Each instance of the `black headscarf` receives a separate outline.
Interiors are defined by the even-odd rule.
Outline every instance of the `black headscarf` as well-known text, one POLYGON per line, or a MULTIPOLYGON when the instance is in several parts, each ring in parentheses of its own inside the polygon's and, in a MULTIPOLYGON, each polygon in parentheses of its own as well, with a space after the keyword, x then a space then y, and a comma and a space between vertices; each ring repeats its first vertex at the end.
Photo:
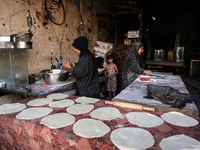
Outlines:
POLYGON ((81 36, 77 38, 76 38, 73 43, 72 46, 81 51, 80 56, 78 57, 80 57, 88 53, 90 53, 89 49, 88 48, 88 40, 85 36, 81 36))

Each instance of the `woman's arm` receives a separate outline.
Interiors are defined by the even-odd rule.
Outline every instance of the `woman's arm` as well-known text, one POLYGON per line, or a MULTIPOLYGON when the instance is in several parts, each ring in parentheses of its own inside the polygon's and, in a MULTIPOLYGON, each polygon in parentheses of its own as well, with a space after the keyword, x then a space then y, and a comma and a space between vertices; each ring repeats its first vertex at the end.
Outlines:
POLYGON ((152 71, 148 70, 144 70, 144 73, 147 74, 151 75, 152 73, 152 71))

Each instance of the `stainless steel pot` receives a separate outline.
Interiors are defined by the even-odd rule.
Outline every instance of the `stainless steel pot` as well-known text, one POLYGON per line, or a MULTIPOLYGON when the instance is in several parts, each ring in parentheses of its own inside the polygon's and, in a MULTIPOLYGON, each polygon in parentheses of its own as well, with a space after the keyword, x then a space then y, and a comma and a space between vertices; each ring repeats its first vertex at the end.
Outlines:
POLYGON ((51 85, 56 83, 59 82, 63 82, 67 80, 69 75, 69 70, 55 69, 47 69, 49 70, 44 70, 40 72, 42 75, 45 82, 46 83, 51 85))
POLYGON ((30 42, 32 38, 33 34, 29 33, 18 33, 20 34, 16 34, 10 35, 10 41, 13 42, 20 42, 18 41, 30 42))
POLYGON ((32 42, 31 42, 18 41, 14 43, 16 49, 32 49, 32 42))

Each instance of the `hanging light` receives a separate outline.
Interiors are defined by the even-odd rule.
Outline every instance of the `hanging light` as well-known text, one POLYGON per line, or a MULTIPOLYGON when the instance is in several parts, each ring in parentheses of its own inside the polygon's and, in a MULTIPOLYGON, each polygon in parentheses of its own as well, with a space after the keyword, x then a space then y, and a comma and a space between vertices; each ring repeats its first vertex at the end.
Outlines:
POLYGON ((152 20, 154 20, 155 22, 156 18, 155 16, 154 16, 152 16, 152 20))

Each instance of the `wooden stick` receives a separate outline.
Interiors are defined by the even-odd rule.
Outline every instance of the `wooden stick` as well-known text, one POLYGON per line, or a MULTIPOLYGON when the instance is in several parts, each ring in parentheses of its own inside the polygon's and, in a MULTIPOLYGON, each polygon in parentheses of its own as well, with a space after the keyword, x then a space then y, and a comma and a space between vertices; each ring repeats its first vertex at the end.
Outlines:
POLYGON ((105 105, 106 104, 112 105, 120 107, 133 109, 136 110, 142 110, 151 111, 155 111, 155 108, 150 107, 146 107, 142 105, 129 103, 120 102, 114 101, 115 102, 109 101, 105 101, 105 105))

